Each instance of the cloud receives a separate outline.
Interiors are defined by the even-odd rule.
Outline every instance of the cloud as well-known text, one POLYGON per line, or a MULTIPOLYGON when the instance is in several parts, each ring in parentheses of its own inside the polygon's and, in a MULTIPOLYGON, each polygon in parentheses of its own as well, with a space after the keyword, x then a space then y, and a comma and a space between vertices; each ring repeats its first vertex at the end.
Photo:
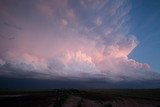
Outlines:
POLYGON ((0 60, 0 64, 2 67, 5 63, 5 60, 4 62, 1 58, 0 60))
MULTIPOLYGON (((129 14, 131 7, 129 2, 125 0, 115 2, 111 1, 101 1, 97 0, 93 2, 89 0, 80 0, 75 2, 74 0, 64 0, 66 1, 58 0, 44 0, 40 1, 36 1, 32 2, 22 1, 27 3, 27 6, 25 8, 26 14, 23 14, 25 10, 21 11, 16 10, 20 7, 16 7, 15 4, 8 7, 9 11, 11 7, 19 12, 15 12, 16 17, 15 22, 19 23, 24 29, 23 31, 19 31, 15 32, 17 36, 15 40, 11 42, 7 42, 3 40, 0 40, 0 71, 0 75, 6 76, 17 77, 30 78, 53 79, 63 79, 82 80, 99 79, 105 81, 123 81, 146 80, 159 80, 159 74, 152 71, 148 64, 144 64, 128 58, 128 56, 132 51, 138 45, 138 41, 135 36, 128 35, 129 30, 129 26, 127 23, 129 20, 129 14), (24 17, 30 17, 26 19, 24 17)), ((4 31, 10 30, 6 27, 2 27, 4 31)))

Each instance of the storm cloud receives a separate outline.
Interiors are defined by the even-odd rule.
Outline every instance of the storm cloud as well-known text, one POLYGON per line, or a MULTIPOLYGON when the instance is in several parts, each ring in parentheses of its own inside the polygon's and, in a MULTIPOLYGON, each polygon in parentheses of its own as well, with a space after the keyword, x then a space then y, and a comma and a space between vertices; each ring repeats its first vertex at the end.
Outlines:
POLYGON ((31 1, 33 0, 0 0, 0 33, 0 75, 3 76, 21 78, 56 79, 82 80, 99 79, 105 81, 115 81, 156 80, 160 80, 160 74, 153 71, 148 64, 141 63, 129 58, 128 56, 136 47, 139 43, 135 35, 129 34, 130 27, 129 23, 130 19, 129 13, 132 7, 130 2, 126 0, 94 0, 94 2, 90 0, 37 0, 31 1), (15 38, 13 39, 6 39, 8 38, 15 38))

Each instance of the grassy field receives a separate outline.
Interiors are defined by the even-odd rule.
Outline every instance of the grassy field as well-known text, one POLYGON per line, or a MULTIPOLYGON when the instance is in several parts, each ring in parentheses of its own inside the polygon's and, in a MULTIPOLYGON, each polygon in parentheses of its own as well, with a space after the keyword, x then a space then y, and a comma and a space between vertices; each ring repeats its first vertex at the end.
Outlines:
POLYGON ((103 97, 110 96, 114 98, 118 97, 133 98, 148 99, 160 100, 160 89, 110 89, 112 90, 108 89, 97 89, 93 90, 85 90, 81 91, 81 94, 88 96, 93 96, 93 98, 98 97, 97 99, 103 99, 101 100, 105 99, 101 97, 103 97))
POLYGON ((160 89, 90 89, 83 90, 71 89, 55 89, 51 90, 0 90, 0 107, 50 107, 115 107, 120 107, 122 106, 127 107, 133 103, 133 104, 137 105, 132 107, 142 107, 148 105, 150 105, 146 107, 160 107, 160 89))

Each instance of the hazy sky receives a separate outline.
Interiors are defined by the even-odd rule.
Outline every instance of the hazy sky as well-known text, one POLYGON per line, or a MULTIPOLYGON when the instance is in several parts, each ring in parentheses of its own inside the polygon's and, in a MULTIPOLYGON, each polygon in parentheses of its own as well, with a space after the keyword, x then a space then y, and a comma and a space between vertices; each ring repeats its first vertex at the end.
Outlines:
POLYGON ((150 1, 142 0, 0 0, 0 76, 2 77, 21 78, 59 80, 82 81, 92 81, 115 82, 144 81, 160 81, 160 64, 159 60, 160 50, 160 23, 159 19, 160 15, 160 7, 159 9, 160 2, 157 0, 150 1))

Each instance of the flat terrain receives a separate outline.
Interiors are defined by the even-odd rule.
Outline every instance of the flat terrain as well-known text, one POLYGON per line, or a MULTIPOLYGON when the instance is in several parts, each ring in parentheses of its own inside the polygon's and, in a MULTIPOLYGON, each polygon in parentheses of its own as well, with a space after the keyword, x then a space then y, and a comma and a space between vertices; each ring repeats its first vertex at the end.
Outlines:
POLYGON ((102 89, 86 90, 66 89, 55 89, 53 90, 4 90, 0 90, 0 107, 160 107, 160 89, 102 89))

